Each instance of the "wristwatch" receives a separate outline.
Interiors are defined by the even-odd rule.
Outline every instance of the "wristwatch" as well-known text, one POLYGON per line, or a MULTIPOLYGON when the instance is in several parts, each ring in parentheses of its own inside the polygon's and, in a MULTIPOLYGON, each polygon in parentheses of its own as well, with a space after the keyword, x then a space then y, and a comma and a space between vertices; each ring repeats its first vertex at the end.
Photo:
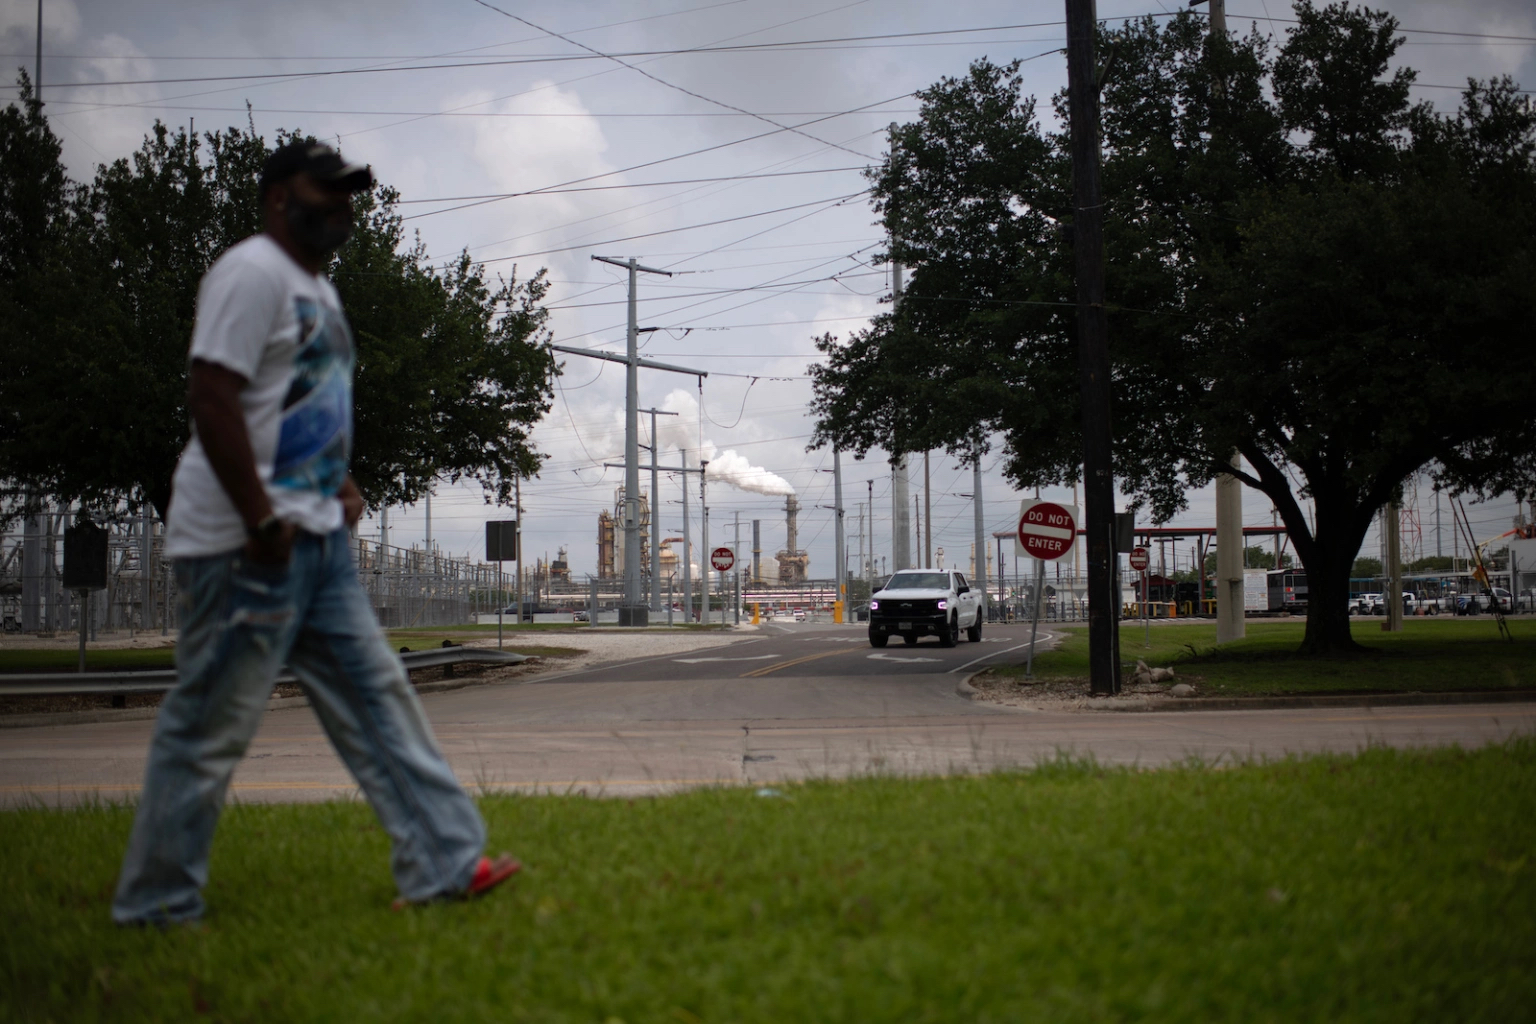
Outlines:
POLYGON ((273 513, 266 516, 255 525, 247 527, 247 531, 250 537, 259 542, 265 542, 273 540, 280 536, 283 530, 283 522, 273 513))

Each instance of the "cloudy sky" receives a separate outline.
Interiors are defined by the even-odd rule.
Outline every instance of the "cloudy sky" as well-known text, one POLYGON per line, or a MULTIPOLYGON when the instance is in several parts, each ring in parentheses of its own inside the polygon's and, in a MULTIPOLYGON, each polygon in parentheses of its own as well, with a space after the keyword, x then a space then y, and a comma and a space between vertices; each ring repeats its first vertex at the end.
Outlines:
MULTIPOLYGON (((880 158, 886 125, 915 115, 911 93, 979 58, 1025 58, 1026 88, 1044 99, 1065 82, 1061 2, 780 0, 526 3, 509 0, 266 2, 44 0, 43 99, 74 178, 89 179, 97 164, 129 154, 156 120, 208 130, 251 120, 262 133, 293 127, 333 140, 403 193, 406 214, 435 258, 466 250, 502 276, 548 268, 556 343, 623 351, 624 273, 590 256, 635 257, 674 276, 643 276, 640 291, 645 355, 711 373, 707 380, 642 370, 640 403, 680 413, 660 431, 665 463, 704 451, 746 488, 711 483, 711 540, 720 539, 728 521, 762 519, 765 551, 783 546, 783 493, 793 488, 802 504, 801 539, 816 577, 833 574, 831 453, 806 451, 812 336, 856 330, 878 307, 889 280, 868 261, 881 243, 858 170, 880 158), (554 188, 565 190, 485 202, 472 197, 554 188)), ((623 368, 570 356, 550 413, 534 435, 549 458, 541 477, 523 488, 526 551, 541 557, 566 546, 577 574, 594 570, 597 512, 612 507, 622 472, 602 465, 622 458, 623 368)), ((1509 0, 1468 4, 1390 0, 1409 38, 1401 59, 1421 71, 1416 96, 1452 106, 1466 77, 1511 73, 1527 86, 1536 79, 1536 3, 1509 0)), ((966 568, 972 531, 972 472, 935 455, 931 470, 934 546, 966 568)), ((890 553, 889 469, 881 455, 843 463, 850 553, 855 549, 858 514, 873 481, 875 555, 890 553)), ((488 510, 476 491, 443 487, 433 505, 433 539, 455 554, 477 550, 488 510)), ((0 0, 0 53, 32 71, 36 0, 0 0)), ((1229 27, 1284 35, 1289 8, 1279 0, 1229 0, 1229 27)), ((988 532, 1011 525, 1019 498, 997 471, 989 458, 983 484, 988 532)), ((1104 18, 1173 12, 1183 0, 1103 0, 1104 18)), ((422 507, 390 511, 391 542, 420 542, 426 524, 422 507)), ((1473 508, 1480 537, 1508 528, 1510 501, 1473 508)), ((662 481, 662 524, 668 536, 682 532, 676 479, 662 481)), ((1212 525, 1213 496, 1197 493, 1180 524, 1212 525)), ((1248 491, 1244 517, 1252 526, 1271 522, 1270 503, 1248 491)), ((1424 489, 1424 554, 1435 553, 1433 497, 1424 489)), ((1441 544, 1451 551, 1448 513, 1441 544)))

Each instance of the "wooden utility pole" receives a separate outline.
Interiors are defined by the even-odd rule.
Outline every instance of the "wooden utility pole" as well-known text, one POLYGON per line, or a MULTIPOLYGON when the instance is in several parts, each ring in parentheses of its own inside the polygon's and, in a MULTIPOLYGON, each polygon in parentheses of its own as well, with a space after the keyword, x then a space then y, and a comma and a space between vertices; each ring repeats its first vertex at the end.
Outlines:
POLYGON ((1095 56, 1096 19, 1093 0, 1066 0, 1069 115, 1074 187, 1073 240, 1077 288, 1079 349, 1083 423, 1085 527, 1086 531, 1091 692, 1110 695, 1120 691, 1118 627, 1118 596, 1115 592, 1114 553, 1114 487, 1112 463, 1111 391, 1105 300, 1102 197, 1100 171, 1098 72, 1095 56))
POLYGON ((924 481, 923 479, 924 494, 923 519, 924 557, 924 565, 933 566, 931 495, 930 453, 925 451, 923 462, 924 481))
MULTIPOLYGON (((892 534, 891 561, 896 570, 912 567, 915 562, 915 551, 910 546, 912 542, 911 525, 907 517, 908 477, 907 456, 901 453, 891 461, 892 471, 892 534)), ((899 311, 902 301, 904 269, 901 264, 892 262, 892 297, 893 311, 899 311)))

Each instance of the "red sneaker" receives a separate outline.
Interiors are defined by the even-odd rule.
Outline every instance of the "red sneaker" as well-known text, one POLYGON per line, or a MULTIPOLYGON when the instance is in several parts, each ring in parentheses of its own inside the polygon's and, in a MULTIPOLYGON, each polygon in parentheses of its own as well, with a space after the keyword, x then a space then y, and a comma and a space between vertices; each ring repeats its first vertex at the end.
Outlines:
MULTIPOLYGON (((476 898, 484 895, 522 870, 522 864, 506 852, 493 860, 487 857, 480 857, 470 883, 461 896, 466 899, 476 898)), ((398 911, 415 904, 401 897, 393 901, 391 908, 398 911)))
POLYGON ((473 877, 465 893, 466 898, 474 898, 484 895, 521 870, 522 864, 507 853, 503 853, 494 860, 484 856, 479 860, 473 877))

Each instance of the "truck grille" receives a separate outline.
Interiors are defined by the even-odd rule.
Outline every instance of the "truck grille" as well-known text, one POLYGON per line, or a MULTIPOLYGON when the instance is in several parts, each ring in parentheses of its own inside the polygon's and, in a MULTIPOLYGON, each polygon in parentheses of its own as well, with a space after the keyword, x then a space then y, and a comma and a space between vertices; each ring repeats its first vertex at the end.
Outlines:
POLYGON ((937 599, 881 599, 876 614, 883 618, 899 618, 905 616, 917 616, 938 614, 937 599))

